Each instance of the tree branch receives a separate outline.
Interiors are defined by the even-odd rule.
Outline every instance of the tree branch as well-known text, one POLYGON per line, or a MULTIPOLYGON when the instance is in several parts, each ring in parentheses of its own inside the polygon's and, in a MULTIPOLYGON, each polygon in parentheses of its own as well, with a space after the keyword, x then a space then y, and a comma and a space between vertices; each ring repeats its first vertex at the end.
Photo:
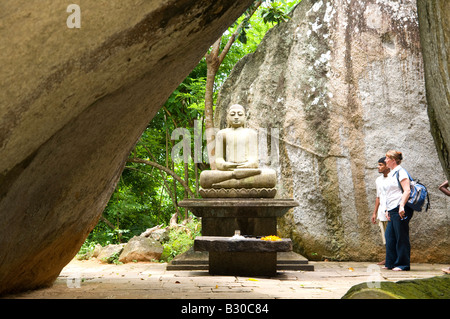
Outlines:
POLYGON ((114 225, 107 219, 102 215, 100 218, 107 226, 114 230, 116 228, 115 225, 114 225))
POLYGON ((247 18, 242 21, 235 31, 230 37, 224 48, 220 54, 219 59, 219 66, 223 61, 224 59, 239 33, 241 28, 244 24, 245 20, 250 18, 257 10, 259 8, 263 1, 260 1, 256 2, 252 10, 247 14, 247 18))
POLYGON ((194 194, 190 188, 183 179, 180 178, 176 173, 169 169, 155 162, 150 161, 141 159, 139 158, 131 158, 126 161, 128 162, 139 163, 148 165, 156 168, 165 172, 170 175, 182 185, 189 194, 190 196, 195 197, 194 194))

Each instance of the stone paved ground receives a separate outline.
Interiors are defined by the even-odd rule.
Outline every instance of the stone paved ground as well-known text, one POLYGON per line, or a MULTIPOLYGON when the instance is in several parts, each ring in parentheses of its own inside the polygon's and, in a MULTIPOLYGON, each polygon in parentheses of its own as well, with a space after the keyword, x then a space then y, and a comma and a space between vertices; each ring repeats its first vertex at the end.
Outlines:
POLYGON ((205 271, 166 271, 166 264, 154 263, 131 263, 119 265, 109 264, 103 264, 94 259, 86 261, 74 260, 65 267, 52 287, 42 289, 4 297, 15 299, 170 299, 339 299, 354 285, 364 282, 374 284, 381 280, 394 282, 399 280, 425 278, 443 275, 441 269, 449 266, 438 264, 412 264, 411 271, 397 272, 382 269, 373 263, 365 262, 309 262, 315 266, 315 271, 287 271, 279 272, 277 276, 272 278, 262 277, 212 276, 205 271))

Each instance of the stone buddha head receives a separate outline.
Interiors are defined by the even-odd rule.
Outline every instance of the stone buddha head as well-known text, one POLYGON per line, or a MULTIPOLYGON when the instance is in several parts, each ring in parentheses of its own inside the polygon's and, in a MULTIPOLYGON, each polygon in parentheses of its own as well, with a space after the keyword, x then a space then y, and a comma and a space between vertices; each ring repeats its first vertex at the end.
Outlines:
POLYGON ((232 104, 229 108, 227 112, 227 127, 229 128, 233 128, 244 127, 246 122, 246 118, 245 109, 242 105, 236 104, 232 104))

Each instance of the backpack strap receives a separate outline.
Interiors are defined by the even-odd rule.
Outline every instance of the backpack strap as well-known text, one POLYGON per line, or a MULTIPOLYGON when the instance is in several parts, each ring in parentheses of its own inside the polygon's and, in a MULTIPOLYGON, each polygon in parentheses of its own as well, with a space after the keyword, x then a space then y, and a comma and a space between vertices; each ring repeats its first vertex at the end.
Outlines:
POLYGON ((429 193, 427 191, 427 202, 425 211, 428 211, 429 208, 431 208, 430 203, 429 197, 429 193))
MULTIPOLYGON (((401 170, 397 170, 393 175, 396 175, 399 186, 403 193, 403 188, 399 180, 399 171, 401 170)), ((400 168, 406 171, 404 172, 406 172, 408 176, 410 181, 413 181, 412 177, 410 175, 406 169, 402 168, 400 168)))

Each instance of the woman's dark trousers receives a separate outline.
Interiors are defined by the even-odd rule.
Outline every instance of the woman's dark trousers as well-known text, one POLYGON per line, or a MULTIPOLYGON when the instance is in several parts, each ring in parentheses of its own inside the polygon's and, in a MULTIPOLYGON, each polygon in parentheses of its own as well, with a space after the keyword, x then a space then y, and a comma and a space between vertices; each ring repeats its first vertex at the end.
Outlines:
POLYGON ((385 233, 386 245, 386 254, 385 267, 390 269, 396 267, 397 267, 403 270, 410 270, 410 254, 409 223, 413 215, 413 211, 410 207, 405 207, 405 217, 402 221, 398 213, 399 207, 389 211, 390 216, 390 220, 387 225, 385 233))

